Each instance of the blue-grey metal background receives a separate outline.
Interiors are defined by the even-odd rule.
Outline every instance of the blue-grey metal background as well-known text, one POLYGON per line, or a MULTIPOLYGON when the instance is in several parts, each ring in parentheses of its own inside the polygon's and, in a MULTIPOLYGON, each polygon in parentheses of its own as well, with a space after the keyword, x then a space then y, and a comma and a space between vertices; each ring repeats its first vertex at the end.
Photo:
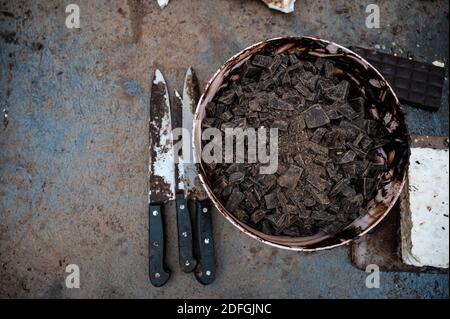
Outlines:
MULTIPOLYGON (((195 68, 203 86, 221 64, 234 53, 257 41, 281 35, 314 35, 345 45, 362 45, 428 62, 440 60, 448 64, 448 1, 377 1, 381 11, 381 29, 367 29, 365 24, 367 0, 297 0, 295 14, 286 15, 269 10, 259 0, 213 0, 173 1, 162 12, 153 1, 103 1, 74 0, 81 10, 81 29, 65 28, 65 1, 0 1, 0 102, 9 114, 9 123, 0 128, 0 297, 7 297, 249 297, 302 298, 306 297, 343 298, 448 298, 448 275, 401 273, 382 273, 380 289, 367 289, 364 283, 367 274, 351 266, 348 247, 311 254, 296 253, 268 247, 242 234, 216 213, 214 217, 218 264, 217 281, 212 285, 204 288, 190 275, 182 274, 178 268, 174 214, 169 216, 169 261, 174 276, 164 288, 156 289, 150 285, 147 275, 147 216, 146 194, 149 89, 153 70, 157 67, 163 69, 171 89, 181 88, 185 71, 190 65, 195 68), (79 265, 81 272, 81 289, 67 289, 64 284, 65 266, 71 263, 79 265)), ((415 133, 448 136, 448 70, 441 111, 434 113, 408 108, 410 130, 415 133)))

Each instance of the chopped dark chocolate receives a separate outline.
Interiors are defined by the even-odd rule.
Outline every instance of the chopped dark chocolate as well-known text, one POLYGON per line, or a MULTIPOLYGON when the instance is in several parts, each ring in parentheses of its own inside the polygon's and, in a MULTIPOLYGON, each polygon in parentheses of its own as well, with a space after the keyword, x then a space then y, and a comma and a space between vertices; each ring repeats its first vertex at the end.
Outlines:
POLYGON ((234 188, 230 195, 226 204, 226 208, 231 211, 235 211, 243 200, 244 200, 245 197, 243 193, 239 191, 239 189, 238 188, 234 188))
POLYGON ((265 198, 266 208, 270 210, 275 208, 278 206, 277 195, 275 192, 269 194, 264 197, 265 198))
POLYGON ((336 106, 336 109, 338 113, 339 113, 348 119, 351 120, 355 119, 358 115, 352 108, 351 106, 346 103, 344 103, 336 106))
POLYGON ((234 212, 234 214, 240 221, 244 222, 248 221, 248 216, 246 212, 244 210, 240 209, 236 209, 234 212))
POLYGON ((311 151, 316 154, 323 155, 328 155, 328 148, 325 147, 311 141, 306 141, 302 143, 302 146, 307 150, 311 151))
POLYGON ((296 187, 299 180, 302 174, 303 170, 302 168, 292 165, 291 165, 287 171, 281 176, 278 179, 278 184, 282 187, 293 189, 296 187))
MULTIPOLYGON (((240 221, 266 234, 300 237, 313 235, 320 231, 330 234, 340 231, 356 219, 367 213, 367 205, 376 195, 377 185, 387 170, 386 159, 388 152, 382 152, 379 148, 389 149, 393 142, 384 124, 391 122, 392 114, 388 112, 380 114, 374 113, 371 98, 375 91, 365 91, 357 87, 357 80, 346 75, 342 63, 325 57, 317 58, 305 52, 293 52, 271 55, 265 52, 253 57, 231 72, 227 80, 212 101, 207 104, 205 117, 202 122, 202 129, 213 127, 220 128, 224 134, 226 128, 278 128, 278 166, 275 174, 263 175, 259 173, 260 164, 248 163, 221 163, 205 164, 207 175, 213 186, 213 192, 231 213, 240 221)), ((246 151, 257 149, 246 142, 244 146, 246 151)))
POLYGON ((285 101, 279 98, 274 94, 271 94, 269 100, 269 106, 274 109, 284 111, 291 111, 295 110, 295 109, 292 104, 288 103, 285 101))
POLYGON ((288 122, 284 120, 278 119, 277 119, 273 121, 272 127, 277 128, 282 131, 286 131, 288 128, 288 122))
POLYGON ((241 171, 242 172, 238 172, 232 173, 229 177, 229 183, 235 184, 233 183, 241 182, 245 177, 245 173, 241 171))
POLYGON ((252 64, 258 67, 265 68, 269 68, 273 60, 273 58, 268 56, 261 55, 257 55, 253 58, 252 63, 252 64))
POLYGON ((295 85, 295 89, 307 100, 310 101, 314 101, 315 97, 314 93, 310 91, 311 90, 302 83, 297 83, 299 84, 295 85))
POLYGON ((306 186, 307 189, 313 197, 317 202, 323 205, 329 205, 330 203, 330 201, 326 192, 322 192, 314 187, 307 185, 309 186, 306 186))
POLYGON ((224 90, 222 93, 221 97, 217 100, 217 102, 222 103, 228 105, 229 105, 232 103, 233 103, 235 96, 235 91, 233 90, 224 90))
POLYGON ((223 113, 218 117, 222 120, 226 122, 227 122, 233 118, 233 114, 229 111, 227 111, 223 113))
POLYGON ((266 214, 266 212, 262 210, 258 210, 253 213, 252 214, 250 218, 251 220, 254 224, 258 224, 261 220, 265 218, 266 214))
POLYGON ((320 105, 316 104, 315 104, 303 113, 306 125, 309 128, 315 128, 320 127, 326 125, 330 123, 330 119, 328 117, 326 113, 320 105))
POLYGON ((339 160, 339 164, 346 164, 354 161, 356 156, 356 153, 352 150, 347 150, 349 151, 345 152, 339 160))

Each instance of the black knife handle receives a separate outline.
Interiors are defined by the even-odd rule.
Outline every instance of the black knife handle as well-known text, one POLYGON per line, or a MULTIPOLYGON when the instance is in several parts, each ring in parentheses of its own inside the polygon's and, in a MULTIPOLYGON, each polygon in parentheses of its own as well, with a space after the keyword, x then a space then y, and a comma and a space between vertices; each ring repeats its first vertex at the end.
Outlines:
POLYGON ((162 204, 150 204, 149 207, 149 274, 152 285, 156 287, 161 287, 167 282, 170 276, 170 272, 167 268, 165 262, 165 240, 164 223, 163 208, 162 204))
POLYGON ((177 222, 178 230, 179 263, 183 272, 188 273, 192 272, 196 266, 196 261, 193 256, 193 239, 191 218, 188 207, 187 200, 183 197, 177 197, 176 200, 177 222))
POLYGON ((196 249, 198 264, 195 273, 197 280, 204 285, 210 285, 215 279, 216 266, 215 261, 215 254, 213 233, 210 203, 209 201, 198 201, 196 204, 196 230, 195 228, 196 236, 196 249))

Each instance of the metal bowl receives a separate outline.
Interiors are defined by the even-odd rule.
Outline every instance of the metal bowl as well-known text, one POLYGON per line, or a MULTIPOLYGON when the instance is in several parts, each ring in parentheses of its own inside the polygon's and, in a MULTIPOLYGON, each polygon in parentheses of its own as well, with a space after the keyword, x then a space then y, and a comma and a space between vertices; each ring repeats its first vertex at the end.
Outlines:
POLYGON ((314 251, 328 249, 347 244, 370 231, 387 215, 396 202, 405 184, 407 168, 409 164, 410 144, 405 114, 392 88, 378 71, 371 64, 355 53, 344 47, 329 41, 311 37, 282 37, 257 43, 243 50, 232 57, 224 64, 220 68, 209 81, 200 99, 195 113, 193 135, 194 158, 199 167, 200 179, 208 195, 220 213, 237 228, 249 236, 269 245, 285 249, 300 251, 314 251), (202 121, 205 116, 205 109, 207 105, 221 88, 229 83, 230 77, 236 69, 240 68, 245 61, 262 50, 273 53, 294 52, 302 52, 313 56, 331 59, 339 63, 342 70, 357 84, 364 96, 370 96, 371 100, 375 102, 371 109, 371 113, 374 119, 383 123, 393 137, 394 143, 389 146, 378 149, 379 156, 378 160, 387 164, 389 168, 388 173, 382 173, 376 196, 367 203, 367 214, 355 220, 338 233, 334 235, 329 235, 323 232, 307 237, 296 237, 267 235, 241 222, 229 212, 214 194, 206 173, 205 166, 201 159, 202 145, 201 137, 202 131, 202 121))

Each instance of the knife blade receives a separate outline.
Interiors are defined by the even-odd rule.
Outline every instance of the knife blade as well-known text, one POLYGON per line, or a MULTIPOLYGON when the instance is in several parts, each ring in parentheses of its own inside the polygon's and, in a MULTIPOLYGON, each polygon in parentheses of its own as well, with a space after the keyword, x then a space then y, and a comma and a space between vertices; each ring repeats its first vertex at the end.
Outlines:
POLYGON ((175 175, 171 117, 169 97, 166 83, 161 71, 156 70, 152 84, 150 102, 150 112, 149 135, 150 140, 149 157, 149 191, 148 195, 149 209, 149 274, 151 283, 157 287, 164 285, 170 277, 170 271, 167 267, 165 261, 165 238, 164 215, 164 204, 175 198, 175 175))
MULTIPOLYGON (((185 167, 187 160, 184 158, 187 152, 183 152, 186 148, 182 145, 183 141, 182 137, 180 141, 182 147, 178 147, 175 152, 176 158, 176 203, 177 221, 178 237, 179 263, 183 272, 188 273, 192 272, 195 268, 197 263, 193 255, 193 237, 191 217, 185 191, 186 176, 185 167)), ((178 127, 182 125, 182 119, 178 117, 179 114, 182 118, 182 97, 175 89, 173 98, 174 108, 174 120, 176 126, 178 127)))
POLYGON ((200 96, 198 80, 192 68, 189 68, 186 73, 183 91, 182 108, 182 120, 184 132, 187 136, 183 137, 183 149, 189 150, 184 159, 189 161, 184 164, 185 174, 185 197, 195 201, 195 232, 194 236, 195 244, 195 251, 198 264, 195 271, 195 275, 198 281, 205 285, 211 284, 215 279, 215 255, 213 234, 210 203, 204 190, 200 182, 198 171, 193 159, 192 148, 192 137, 194 114, 200 96))

